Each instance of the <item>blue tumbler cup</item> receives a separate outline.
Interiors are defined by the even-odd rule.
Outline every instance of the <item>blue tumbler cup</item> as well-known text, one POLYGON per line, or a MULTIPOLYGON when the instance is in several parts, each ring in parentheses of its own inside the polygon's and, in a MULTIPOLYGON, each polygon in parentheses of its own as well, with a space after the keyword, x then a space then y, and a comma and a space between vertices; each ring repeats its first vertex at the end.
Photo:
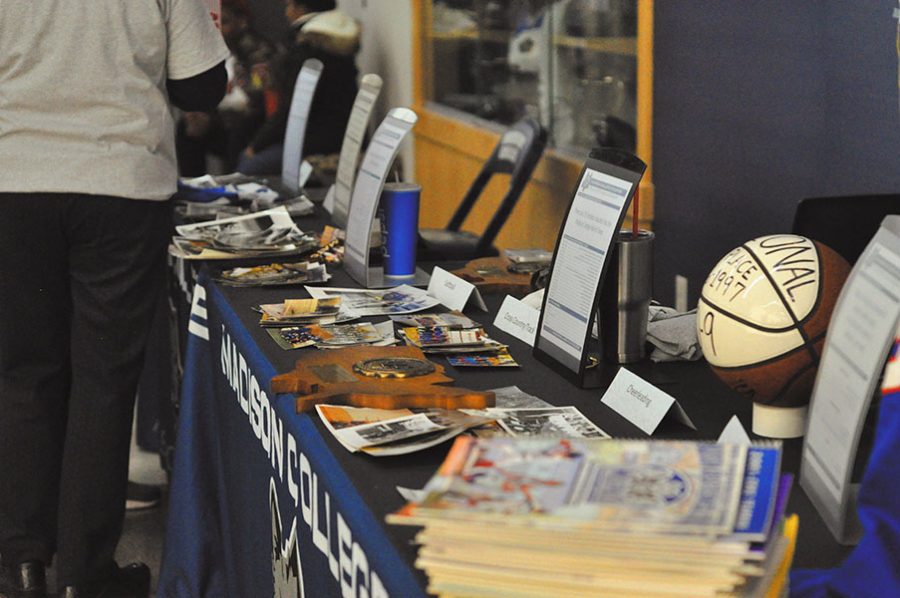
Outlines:
POLYGON ((418 218, 421 186, 415 183, 389 182, 384 185, 381 197, 384 270, 384 275, 388 277, 402 278, 415 276, 416 268, 416 249, 418 238, 418 218))

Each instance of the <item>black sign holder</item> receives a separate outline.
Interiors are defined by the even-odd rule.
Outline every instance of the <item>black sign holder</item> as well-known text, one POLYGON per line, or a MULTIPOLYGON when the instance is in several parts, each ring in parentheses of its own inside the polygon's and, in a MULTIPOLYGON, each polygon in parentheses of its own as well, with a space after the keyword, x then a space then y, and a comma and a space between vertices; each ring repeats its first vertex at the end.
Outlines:
POLYGON ((610 255, 614 247, 628 207, 646 168, 645 163, 629 152, 613 148, 599 148, 591 151, 582 170, 557 238, 550 273, 544 295, 533 352, 535 358, 582 388, 600 386, 604 381, 604 373, 599 356, 590 356, 588 348, 596 316, 598 300, 603 282, 611 262, 610 255), (585 246, 601 263, 598 271, 592 275, 582 276, 577 282, 582 288, 554 289, 554 276, 559 282, 564 274, 560 271, 563 245, 567 247, 585 246), (577 320, 581 344, 545 325, 549 301, 554 310, 561 310, 577 320), (581 313, 559 303, 560 293, 570 296, 591 294, 590 308, 581 313), (574 238, 572 233, 580 228, 583 237, 585 225, 596 229, 597 245, 590 245, 574 238), (562 347, 563 343, 580 349, 580 356, 575 358, 562 347), (590 193, 595 187, 600 189, 598 196, 590 193), (576 203, 580 206, 579 213, 572 213, 576 203), (589 209, 593 214, 585 214, 584 209, 589 209))

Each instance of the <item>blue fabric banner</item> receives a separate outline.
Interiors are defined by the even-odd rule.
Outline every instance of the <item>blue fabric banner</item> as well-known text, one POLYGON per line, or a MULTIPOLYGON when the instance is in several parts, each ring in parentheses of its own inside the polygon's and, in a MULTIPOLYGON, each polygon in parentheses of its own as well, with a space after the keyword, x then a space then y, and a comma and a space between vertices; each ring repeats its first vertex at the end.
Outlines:
POLYGON ((268 384, 275 372, 214 285, 202 274, 194 290, 165 548, 158 595, 169 597, 317 597, 334 596, 372 598, 425 596, 412 571, 384 534, 380 525, 334 457, 308 415, 297 415, 291 395, 268 396, 268 384))

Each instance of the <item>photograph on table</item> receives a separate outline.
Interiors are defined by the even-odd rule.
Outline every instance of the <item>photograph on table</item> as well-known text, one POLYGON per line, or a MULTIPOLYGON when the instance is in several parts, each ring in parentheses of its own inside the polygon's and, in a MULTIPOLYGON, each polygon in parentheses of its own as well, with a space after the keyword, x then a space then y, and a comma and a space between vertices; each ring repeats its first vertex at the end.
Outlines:
POLYGON ((428 328, 441 327, 456 329, 465 329, 478 328, 482 325, 458 311, 449 311, 451 312, 429 313, 419 314, 407 316, 403 315, 390 317, 400 326, 407 327, 428 328))
POLYGON ((415 312, 431 308, 437 305, 438 301, 430 296, 423 290, 407 285, 404 285, 384 290, 366 290, 346 288, 325 288, 307 287, 307 292, 314 298, 324 299, 329 298, 340 298, 341 304, 345 310, 360 317, 369 316, 398 314, 415 312))
POLYGON ((225 270, 213 275, 214 280, 225 285, 243 287, 270 286, 284 286, 298 284, 310 284, 326 282, 331 278, 324 264, 305 262, 288 263, 283 261, 269 264, 250 267, 238 267, 225 270))

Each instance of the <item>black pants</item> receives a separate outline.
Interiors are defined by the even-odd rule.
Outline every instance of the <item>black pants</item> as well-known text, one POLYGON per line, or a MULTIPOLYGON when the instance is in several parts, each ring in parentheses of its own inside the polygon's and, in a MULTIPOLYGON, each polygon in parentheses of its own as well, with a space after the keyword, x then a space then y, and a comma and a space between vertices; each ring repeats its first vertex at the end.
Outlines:
POLYGON ((164 286, 165 248, 170 229, 169 203, 87 195, 0 193, 0 553, 6 565, 37 559, 49 563, 57 552, 59 586, 102 580, 114 566, 113 557, 123 524, 133 406, 148 329, 157 295, 164 286))

